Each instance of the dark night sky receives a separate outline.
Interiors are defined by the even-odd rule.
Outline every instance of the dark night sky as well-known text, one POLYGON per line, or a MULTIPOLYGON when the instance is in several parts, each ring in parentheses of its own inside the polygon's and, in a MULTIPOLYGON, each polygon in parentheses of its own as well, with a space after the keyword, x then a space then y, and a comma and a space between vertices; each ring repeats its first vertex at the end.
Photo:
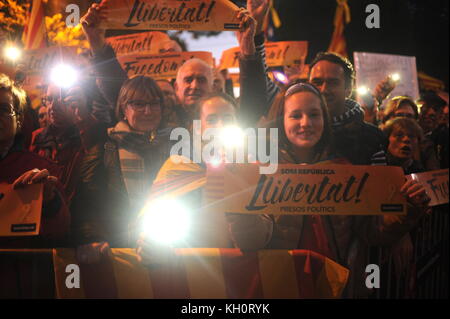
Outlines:
MULTIPOLYGON (((448 46, 448 0, 348 0, 351 11, 352 20, 345 30, 349 55, 352 57, 354 51, 359 51, 416 56, 418 70, 443 80, 448 88, 449 81, 448 46), (381 13, 381 29, 368 29, 365 25, 365 20, 368 15, 365 11, 366 6, 372 3, 379 5, 381 13)), ((275 40, 308 40, 310 47, 307 63, 319 51, 327 50, 334 29, 333 22, 336 6, 336 0, 274 0, 283 23, 282 27, 276 31, 275 40)))

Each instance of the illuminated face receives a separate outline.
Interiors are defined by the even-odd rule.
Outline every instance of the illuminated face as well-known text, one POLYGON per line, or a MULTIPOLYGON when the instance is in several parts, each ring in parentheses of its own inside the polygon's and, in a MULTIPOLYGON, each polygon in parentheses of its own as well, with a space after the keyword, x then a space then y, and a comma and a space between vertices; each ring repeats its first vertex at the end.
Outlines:
POLYGON ((216 69, 214 69, 214 70, 213 91, 218 93, 223 92, 225 92, 225 79, 221 73, 216 69))
POLYGON ((429 107, 423 106, 422 111, 420 124, 422 127, 425 133, 433 130, 437 127, 438 123, 438 117, 439 117, 436 111, 431 107, 429 107))
POLYGON ((47 107, 45 106, 41 106, 39 109, 38 113, 39 125, 41 128, 46 127, 47 127, 48 123, 47 107))
POLYGON ((0 91, 0 144, 7 144, 12 143, 17 132, 18 128, 18 121, 17 114, 15 114, 13 106, 13 98, 12 93, 2 89, 0 91))
POLYGON ((201 109, 201 115, 200 117, 202 130, 202 134, 206 129, 211 128, 220 128, 236 124, 236 119, 235 108, 230 103, 219 97, 215 97, 204 102, 201 109))
POLYGON ((171 84, 165 81, 157 81, 157 83, 159 87, 163 93, 165 100, 166 105, 168 105, 170 107, 175 106, 177 102, 176 98, 177 99, 175 92, 175 90, 171 84))
POLYGON ((87 102, 87 98, 80 87, 72 87, 68 92, 64 101, 68 108, 70 112, 74 114, 75 120, 77 123, 81 122, 89 117, 89 112, 87 102))
POLYGON ((74 124, 76 119, 75 111, 66 104, 61 101, 61 93, 59 88, 55 86, 49 86, 47 91, 46 102, 48 117, 49 124, 57 128, 65 128, 70 126, 74 124))
POLYGON ((285 102, 284 117, 284 127, 286 136, 291 144, 298 149, 311 149, 318 143, 322 136, 324 129, 324 120, 319 98, 311 92, 299 92, 287 98, 285 102))
POLYGON ((399 159, 404 160, 412 159, 418 147, 419 142, 418 138, 414 133, 409 131, 404 128, 397 126, 392 132, 389 137, 389 143, 388 152, 394 157, 399 159))
POLYGON ((346 97, 350 94, 350 89, 346 87, 344 69, 340 65, 324 60, 319 62, 311 69, 309 81, 317 87, 324 96, 326 100, 329 113, 335 116, 340 114, 343 110, 346 97))
POLYGON ((409 103, 401 103, 397 109, 394 114, 395 117, 406 117, 408 118, 415 119, 415 113, 412 107, 409 103))
POLYGON ((154 97, 145 92, 136 92, 132 100, 127 101, 124 111, 125 118, 131 128, 134 130, 142 132, 150 132, 157 129, 160 124, 162 116, 162 101, 158 97, 154 97))
POLYGON ((175 85, 177 97, 184 107, 193 108, 198 101, 212 90, 212 70, 206 65, 197 61, 188 61, 179 71, 175 85))

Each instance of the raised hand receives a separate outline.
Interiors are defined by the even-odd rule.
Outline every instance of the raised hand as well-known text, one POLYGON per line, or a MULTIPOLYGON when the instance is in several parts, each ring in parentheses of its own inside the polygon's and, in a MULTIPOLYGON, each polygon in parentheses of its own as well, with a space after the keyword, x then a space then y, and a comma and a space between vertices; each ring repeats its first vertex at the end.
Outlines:
POLYGON ((101 1, 103 2, 99 4, 96 3, 92 4, 88 11, 80 20, 83 30, 90 45, 91 49, 94 53, 103 48, 104 44, 104 40, 105 30, 100 27, 102 21, 106 19, 107 15, 105 1, 101 1))
POLYGON ((270 0, 247 0, 247 8, 252 16, 256 21, 257 25, 255 32, 255 34, 260 34, 263 30, 264 22, 269 12, 270 4, 270 0))
POLYGON ((236 34, 239 44, 242 56, 250 56, 254 55, 256 51, 254 41, 255 32, 256 28, 256 22, 254 18, 250 14, 248 10, 244 9, 240 9, 237 15, 237 18, 240 22, 240 31, 236 32, 236 34))

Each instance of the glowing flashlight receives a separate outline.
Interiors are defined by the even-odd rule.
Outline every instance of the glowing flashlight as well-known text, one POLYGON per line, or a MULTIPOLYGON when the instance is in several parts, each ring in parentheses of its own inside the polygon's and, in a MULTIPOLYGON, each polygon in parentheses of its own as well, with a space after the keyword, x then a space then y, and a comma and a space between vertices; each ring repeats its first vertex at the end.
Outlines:
POLYGON ((14 62, 19 59, 21 55, 21 52, 17 47, 11 46, 7 47, 6 46, 4 53, 6 58, 14 62))
POLYGON ((278 71, 273 71, 273 74, 276 80, 282 83, 287 85, 289 81, 288 77, 283 73, 278 71))
POLYGON ((395 74, 391 74, 390 77, 392 80, 396 82, 400 80, 400 74, 398 73, 393 73, 395 74))
POLYGON ((58 86, 62 88, 68 88, 74 85, 76 82, 78 78, 78 72, 72 67, 68 65, 64 64, 59 64, 54 67, 51 71, 50 78, 53 83, 58 86))
POLYGON ((142 226, 142 231, 149 239, 162 244, 169 245, 182 240, 186 238, 190 228, 190 213, 187 208, 175 199, 168 198, 164 198, 149 202, 143 209, 142 226))
POLYGON ((358 95, 361 96, 367 95, 369 93, 369 89, 365 86, 362 86, 358 88, 357 91, 358 95))
POLYGON ((220 134, 220 138, 222 145, 226 148, 234 148, 242 146, 244 142, 244 134, 241 128, 240 128, 236 126, 228 126, 221 129, 220 134))

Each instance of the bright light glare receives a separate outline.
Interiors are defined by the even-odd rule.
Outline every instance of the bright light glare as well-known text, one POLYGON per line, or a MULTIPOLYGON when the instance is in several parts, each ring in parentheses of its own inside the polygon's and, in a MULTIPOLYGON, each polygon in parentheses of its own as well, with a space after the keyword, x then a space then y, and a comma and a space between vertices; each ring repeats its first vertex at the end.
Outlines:
POLYGON ((78 78, 78 74, 76 70, 72 67, 68 65, 62 64, 56 66, 52 69, 50 77, 52 82, 56 85, 63 88, 68 88, 74 85, 76 82, 78 78))
POLYGON ((142 219, 142 230, 149 239, 167 245, 183 240, 188 234, 190 226, 190 214, 188 209, 175 199, 160 199, 148 203, 144 208, 144 215, 142 219))
POLYGON ((399 81, 400 79, 400 74, 396 73, 395 73, 391 75, 391 79, 394 81, 399 81))
POLYGON ((14 62, 15 61, 20 58, 21 54, 21 51, 16 47, 11 46, 6 48, 5 49, 5 57, 14 62))
POLYGON ((220 134, 220 138, 222 145, 226 148, 234 148, 243 146, 245 137, 243 132, 242 129, 236 126, 228 126, 221 129, 220 134))
POLYGON ((357 92, 359 96, 363 96, 369 93, 369 91, 367 87, 363 86, 361 88, 360 86, 357 90, 357 92))
POLYGON ((278 71, 274 71, 273 74, 276 79, 280 82, 284 84, 288 84, 289 81, 287 76, 283 73, 278 71))

